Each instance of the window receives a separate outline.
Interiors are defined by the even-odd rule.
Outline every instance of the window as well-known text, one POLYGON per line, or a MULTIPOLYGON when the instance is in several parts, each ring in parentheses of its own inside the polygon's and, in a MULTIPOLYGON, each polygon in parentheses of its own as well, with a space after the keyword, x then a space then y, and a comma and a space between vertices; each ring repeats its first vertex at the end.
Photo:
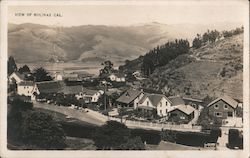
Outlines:
POLYGON ((215 111, 214 116, 218 117, 222 117, 222 113, 220 112, 216 112, 215 111))
POLYGON ((29 90, 28 93, 29 95, 29 90))
POLYGON ((162 107, 162 102, 160 102, 160 107, 162 107))
POLYGON ((233 117, 233 112, 228 112, 228 117, 233 117))
POLYGON ((166 109, 166 113, 168 113, 168 109, 166 109))
POLYGON ((186 118, 184 116, 180 116, 180 119, 184 120, 186 118))
POLYGON ((228 109, 228 105, 226 103, 224 106, 224 109, 228 109))
POLYGON ((149 106, 149 101, 147 101, 147 106, 149 106))
POLYGON ((219 107, 218 104, 215 104, 214 107, 216 109, 220 108, 219 107))

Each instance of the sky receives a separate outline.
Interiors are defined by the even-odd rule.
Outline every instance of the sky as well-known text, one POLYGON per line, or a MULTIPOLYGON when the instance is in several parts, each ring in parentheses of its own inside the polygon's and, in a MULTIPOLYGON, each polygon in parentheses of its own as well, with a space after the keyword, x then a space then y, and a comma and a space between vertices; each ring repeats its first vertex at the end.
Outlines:
POLYGON ((113 5, 76 5, 66 6, 64 5, 58 6, 53 5, 47 6, 36 5, 32 6, 8 6, 8 22, 17 24, 24 23, 34 23, 47 25, 64 26, 94 25, 114 25, 123 26, 139 24, 143 23, 156 22, 166 24, 179 24, 183 23, 202 24, 208 24, 222 22, 234 22, 243 23, 245 15, 246 15, 243 9, 242 3, 233 4, 231 5, 226 3, 216 4, 216 5, 212 3, 204 5, 200 5, 199 3, 194 3, 194 5, 178 5, 171 3, 172 4, 162 5, 154 3, 150 5, 139 4, 141 5, 130 5, 126 4, 120 5, 115 4, 113 5), (50 16, 34 16, 34 14, 50 14, 50 16), (24 14, 24 16, 20 16, 19 12, 24 14), (32 16, 27 16, 30 12, 32 16), (61 15, 55 17, 54 14, 61 15))

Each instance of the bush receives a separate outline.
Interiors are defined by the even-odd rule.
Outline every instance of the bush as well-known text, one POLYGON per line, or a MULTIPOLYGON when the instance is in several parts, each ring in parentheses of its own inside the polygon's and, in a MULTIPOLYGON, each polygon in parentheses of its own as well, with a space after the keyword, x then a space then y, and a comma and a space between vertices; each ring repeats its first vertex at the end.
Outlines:
POLYGON ((29 112, 25 117, 24 121, 23 121, 21 130, 22 138, 23 142, 28 145, 34 145, 42 149, 63 149, 65 146, 65 140, 66 138, 63 130, 62 129, 60 124, 56 123, 50 115, 40 112, 29 112))
POLYGON ((234 147, 240 147, 238 148, 243 149, 243 136, 240 136, 240 134, 239 130, 235 129, 231 129, 229 130, 228 143, 228 147, 232 149, 236 148, 234 147))

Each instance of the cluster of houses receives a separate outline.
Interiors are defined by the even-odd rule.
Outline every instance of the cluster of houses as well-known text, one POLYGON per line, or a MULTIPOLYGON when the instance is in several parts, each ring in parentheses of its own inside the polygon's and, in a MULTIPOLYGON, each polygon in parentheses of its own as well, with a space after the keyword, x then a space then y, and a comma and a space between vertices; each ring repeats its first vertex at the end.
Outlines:
POLYGON ((204 105, 203 101, 201 100, 189 98, 178 96, 170 96, 168 97, 162 94, 152 94, 137 90, 133 89, 129 89, 124 93, 116 100, 118 109, 119 108, 136 109, 144 114, 144 116, 149 116, 156 115, 159 117, 163 117, 167 118, 176 122, 187 123, 191 122, 196 117, 198 117, 202 109, 206 106, 209 112, 209 115, 215 117, 219 119, 228 119, 236 117, 236 110, 238 107, 242 107, 242 103, 241 103, 230 97, 225 95, 216 99, 207 105, 204 105))
MULTIPOLYGON (((115 103, 111 103, 118 109, 135 110, 143 114, 143 116, 148 117, 155 116, 159 118, 166 118, 175 122, 188 123, 192 122, 195 118, 197 119, 200 113, 205 106, 209 109, 209 115, 219 118, 223 119, 232 118, 236 117, 236 110, 240 105, 242 108, 242 103, 240 103, 234 99, 228 96, 219 97, 207 105, 204 105, 202 100, 195 99, 178 96, 167 96, 163 94, 146 93, 142 90, 140 90, 133 88, 124 91, 116 100, 115 103)), ((22 96, 26 96, 31 98, 31 100, 37 100, 37 96, 42 93, 46 94, 53 93, 74 94, 77 99, 84 99, 85 103, 97 103, 99 99, 104 93, 104 91, 99 89, 94 90, 92 89, 88 89, 82 85, 78 85, 68 86, 64 84, 62 75, 61 77, 57 75, 55 81, 45 81, 41 82, 25 81, 24 76, 18 73, 19 72, 15 72, 10 75, 8 79, 10 84, 14 83, 18 86, 16 90, 18 95, 22 96)), ((112 74, 108 76, 111 81, 125 82, 125 78, 123 76, 119 76, 112 74)))
POLYGON ((33 101, 37 100, 37 97, 41 94, 61 93, 66 94, 74 94, 77 99, 83 99, 85 103, 96 103, 101 96, 104 92, 101 90, 94 90, 85 88, 82 86, 76 85, 78 86, 68 86, 62 81, 45 81, 41 82, 25 81, 24 77, 20 74, 17 72, 15 72, 9 76, 9 84, 16 84, 17 88, 16 91, 18 95, 30 97, 31 100, 33 101))

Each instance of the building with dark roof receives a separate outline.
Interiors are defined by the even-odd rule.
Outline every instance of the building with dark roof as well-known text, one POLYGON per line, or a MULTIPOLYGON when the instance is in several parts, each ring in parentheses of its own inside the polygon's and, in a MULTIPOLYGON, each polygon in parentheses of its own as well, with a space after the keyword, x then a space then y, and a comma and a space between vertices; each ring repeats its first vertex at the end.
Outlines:
POLYGON ((178 105, 173 109, 169 111, 169 120, 171 120, 176 123, 188 123, 194 118, 194 114, 195 108, 191 107, 193 106, 187 105, 181 104, 183 105, 178 105))
POLYGON ((42 82, 36 82, 35 92, 38 94, 43 93, 57 93, 61 91, 63 86, 64 86, 63 82, 57 81, 44 81, 42 82))
POLYGON ((133 108, 136 109, 138 105, 139 100, 143 97, 144 93, 141 91, 133 89, 130 89, 126 91, 116 100, 117 107, 120 108, 125 107, 129 108, 133 108))
POLYGON ((216 99, 207 105, 207 106, 209 110, 209 115, 222 119, 225 119, 229 117, 235 117, 236 115, 236 108, 237 108, 239 103, 234 99, 228 96, 224 96, 216 99))

